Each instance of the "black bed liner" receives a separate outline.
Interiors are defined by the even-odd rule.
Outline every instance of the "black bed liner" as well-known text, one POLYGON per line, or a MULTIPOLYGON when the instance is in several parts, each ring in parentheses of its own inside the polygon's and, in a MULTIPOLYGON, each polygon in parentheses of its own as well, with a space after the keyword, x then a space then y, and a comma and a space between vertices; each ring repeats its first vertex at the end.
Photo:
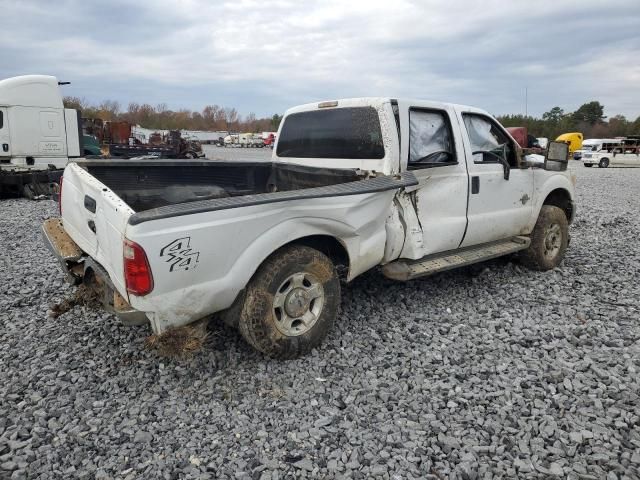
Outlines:
POLYGON ((128 219, 131 226, 151 220, 211 211, 295 200, 364 194, 396 189, 417 184, 415 176, 410 171, 400 175, 367 177, 367 173, 356 169, 321 168, 280 162, 232 162, 189 160, 123 160, 101 159, 76 162, 109 188, 136 212, 128 219))
POLYGON ((402 174, 390 176, 381 176, 347 183, 290 191, 231 197, 171 205, 136 213, 130 217, 128 223, 132 225, 140 224, 144 222, 172 217, 242 207, 297 200, 344 196, 381 192, 416 185, 418 181, 412 172, 403 172, 402 174))

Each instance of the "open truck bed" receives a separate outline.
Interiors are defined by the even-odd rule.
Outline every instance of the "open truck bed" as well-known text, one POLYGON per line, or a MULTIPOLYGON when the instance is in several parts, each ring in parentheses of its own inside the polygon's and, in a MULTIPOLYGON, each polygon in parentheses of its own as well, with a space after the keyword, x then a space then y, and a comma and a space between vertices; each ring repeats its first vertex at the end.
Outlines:
POLYGON ((106 159, 108 160, 84 160, 76 163, 110 189, 131 207, 136 212, 177 204, 205 200, 290 191, 348 183, 364 179, 366 174, 350 169, 335 169, 308 167, 267 162, 239 162, 154 160, 145 160, 139 161, 106 159))

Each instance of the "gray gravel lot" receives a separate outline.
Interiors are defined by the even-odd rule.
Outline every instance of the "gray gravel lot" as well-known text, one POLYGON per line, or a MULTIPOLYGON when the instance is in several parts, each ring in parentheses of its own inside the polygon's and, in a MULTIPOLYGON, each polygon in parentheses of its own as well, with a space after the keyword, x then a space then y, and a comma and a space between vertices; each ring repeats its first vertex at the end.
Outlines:
POLYGON ((394 283, 372 271, 345 288, 341 313, 335 329, 323 346, 305 358, 287 362, 270 360, 251 350, 235 331, 213 324, 206 350, 191 360, 162 360, 143 348, 147 327, 123 327, 109 314, 79 306, 57 319, 46 317, 49 304, 71 292, 39 237, 40 222, 57 213, 53 202, 0 201, 0 326, 0 478, 249 478, 253 479, 298 478, 484 479, 506 478, 631 479, 640 477, 640 242, 640 169, 577 169, 579 209, 566 262, 553 272, 535 273, 504 259, 406 284, 394 283))

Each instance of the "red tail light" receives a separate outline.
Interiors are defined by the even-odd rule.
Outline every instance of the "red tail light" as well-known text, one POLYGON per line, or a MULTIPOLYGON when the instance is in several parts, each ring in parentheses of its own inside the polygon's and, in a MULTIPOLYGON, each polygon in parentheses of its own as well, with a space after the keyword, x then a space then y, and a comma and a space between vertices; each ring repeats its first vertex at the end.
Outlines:
POLYGON ((63 180, 63 176, 61 176, 59 182, 58 196, 59 212, 60 216, 62 216, 62 196, 63 180))
POLYGON ((139 296, 144 296, 151 292, 154 286, 152 272, 145 252, 141 246, 136 243, 126 239, 125 238, 123 255, 124 259, 124 272, 126 288, 129 293, 139 296))

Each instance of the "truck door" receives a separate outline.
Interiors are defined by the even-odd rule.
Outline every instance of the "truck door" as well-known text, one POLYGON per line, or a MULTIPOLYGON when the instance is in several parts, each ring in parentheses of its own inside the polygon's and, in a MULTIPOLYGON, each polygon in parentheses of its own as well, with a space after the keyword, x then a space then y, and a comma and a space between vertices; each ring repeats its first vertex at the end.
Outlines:
POLYGON ((406 193, 413 204, 417 218, 418 225, 412 226, 406 217, 407 229, 407 240, 402 254, 407 258, 419 258, 425 255, 456 249, 462 240, 466 226, 466 216, 468 188, 468 178, 461 135, 453 127, 457 122, 454 110, 450 107, 431 108, 428 103, 406 105, 400 104, 402 111, 402 123, 409 127, 401 130, 409 132, 408 137, 401 139, 402 165, 406 160, 406 169, 413 171, 419 182, 418 186, 407 189, 406 193), (422 243, 421 248, 415 248, 415 239, 416 235, 422 243))
POLYGON ((0 157, 11 157, 11 143, 9 131, 8 112, 6 107, 0 107, 0 157))
POLYGON ((517 148, 515 143, 498 122, 484 114, 468 111, 458 111, 459 120, 463 130, 466 131, 465 140, 466 160, 470 179, 469 186, 468 222, 467 231, 461 246, 470 246, 523 234, 532 214, 533 178, 531 170, 518 168, 517 148))

